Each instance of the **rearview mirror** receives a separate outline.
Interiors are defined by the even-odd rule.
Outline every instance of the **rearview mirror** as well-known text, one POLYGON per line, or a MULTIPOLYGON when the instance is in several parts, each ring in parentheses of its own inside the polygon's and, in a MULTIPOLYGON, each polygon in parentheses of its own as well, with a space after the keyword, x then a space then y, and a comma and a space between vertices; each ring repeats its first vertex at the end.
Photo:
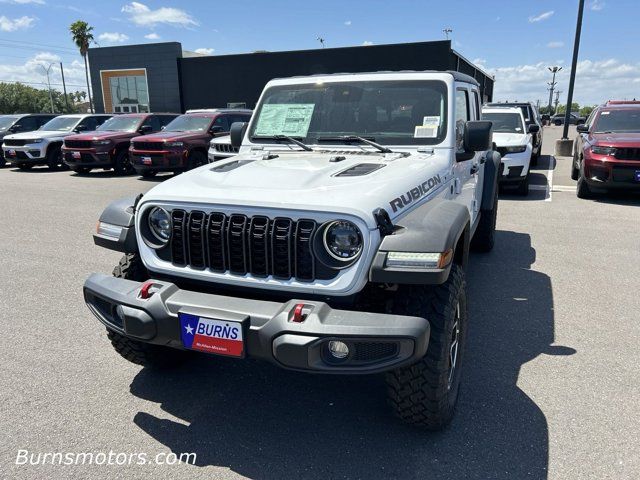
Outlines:
POLYGON ((587 133, 589 132, 589 128, 587 125, 583 124, 578 124, 576 128, 578 133, 587 133))
POLYGON ((152 127, 149 125, 143 125, 139 128, 139 132, 144 135, 151 132, 152 131, 152 127))
POLYGON ((537 124, 533 124, 528 127, 528 132, 533 134, 539 132, 540 128, 537 124))
POLYGON ((247 122, 234 122, 231 126, 230 131, 230 135, 231 145, 236 148, 239 148, 242 144, 243 139, 245 135, 248 124, 247 122))

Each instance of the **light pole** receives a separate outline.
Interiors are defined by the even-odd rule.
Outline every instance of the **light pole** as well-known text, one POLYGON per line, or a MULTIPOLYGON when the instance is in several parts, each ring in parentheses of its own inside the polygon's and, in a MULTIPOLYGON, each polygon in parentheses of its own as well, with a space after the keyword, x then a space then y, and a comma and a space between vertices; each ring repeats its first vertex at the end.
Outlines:
POLYGON ((569 122, 573 97, 574 88, 577 64, 579 49, 583 15, 584 9, 584 0, 579 0, 579 5, 576 29, 573 54, 572 63, 569 86, 567 102, 567 108, 565 114, 563 134, 562 139, 568 139, 568 134, 569 122))
POLYGON ((447 28, 443 29, 443 33, 445 34, 446 40, 449 40, 449 35, 454 31, 449 27, 445 27, 447 28))
POLYGON ((46 68, 44 64, 39 64, 39 65, 44 71, 47 78, 48 89, 51 107, 51 113, 55 113, 54 110, 54 106, 51 89, 50 82, 50 77, 49 77, 51 69, 54 64, 55 63, 50 63, 48 67, 47 66, 46 68))
POLYGON ((549 109, 549 113, 551 113, 553 106, 552 108, 553 95, 555 87, 557 83, 555 80, 556 74, 563 68, 558 66, 553 66, 555 67, 548 67, 548 69, 552 74, 552 82, 548 83, 550 92, 549 97, 548 107, 549 109))
POLYGON ((560 90, 556 90, 555 104, 554 111, 557 112, 558 108, 559 101, 559 97, 562 92, 560 90))

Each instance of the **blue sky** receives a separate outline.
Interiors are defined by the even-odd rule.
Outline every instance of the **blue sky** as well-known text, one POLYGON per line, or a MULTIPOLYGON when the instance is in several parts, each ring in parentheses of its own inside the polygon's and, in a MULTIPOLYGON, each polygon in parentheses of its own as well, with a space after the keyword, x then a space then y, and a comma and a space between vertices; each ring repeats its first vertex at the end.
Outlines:
MULTIPOLYGON (((319 48, 318 37, 323 37, 328 47, 435 40, 444 38, 443 28, 450 27, 454 47, 467 58, 480 64, 496 76, 496 98, 501 99, 525 99, 547 101, 546 82, 550 80, 546 65, 560 65, 564 67, 558 79, 562 102, 566 94, 578 0, 538 0, 534 2, 506 0, 392 1, 367 0, 308 2, 287 0, 249 1, 144 0, 139 2, 105 0, 92 2, 69 0, 0 0, 0 80, 31 81, 37 87, 44 77, 38 64, 62 60, 70 85, 82 85, 82 68, 68 33, 68 24, 80 18, 94 26, 96 39, 101 46, 158 41, 180 41, 184 48, 218 55, 263 50, 319 48)), ((580 57, 580 66, 575 98, 582 103, 597 103, 610 97, 640 97, 640 61, 637 22, 640 6, 639 0, 587 0, 580 57)))

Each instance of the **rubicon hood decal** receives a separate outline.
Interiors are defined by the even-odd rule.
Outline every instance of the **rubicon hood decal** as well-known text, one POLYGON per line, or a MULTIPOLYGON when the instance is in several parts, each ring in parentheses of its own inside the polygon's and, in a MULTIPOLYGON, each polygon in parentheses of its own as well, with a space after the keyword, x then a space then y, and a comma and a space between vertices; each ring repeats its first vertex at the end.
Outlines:
POLYGON ((435 175, 422 183, 396 198, 389 203, 394 213, 404 208, 413 202, 416 201, 425 195, 434 188, 442 183, 440 175, 435 175))

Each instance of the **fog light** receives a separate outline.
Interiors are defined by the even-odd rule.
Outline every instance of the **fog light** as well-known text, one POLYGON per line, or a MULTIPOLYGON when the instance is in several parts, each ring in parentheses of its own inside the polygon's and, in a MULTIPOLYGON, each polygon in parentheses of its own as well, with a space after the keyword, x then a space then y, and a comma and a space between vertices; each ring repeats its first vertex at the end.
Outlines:
POLYGON ((338 341, 329 341, 328 348, 331 355, 337 359, 342 359, 346 358, 349 354, 349 350, 348 346, 344 342, 338 341))

